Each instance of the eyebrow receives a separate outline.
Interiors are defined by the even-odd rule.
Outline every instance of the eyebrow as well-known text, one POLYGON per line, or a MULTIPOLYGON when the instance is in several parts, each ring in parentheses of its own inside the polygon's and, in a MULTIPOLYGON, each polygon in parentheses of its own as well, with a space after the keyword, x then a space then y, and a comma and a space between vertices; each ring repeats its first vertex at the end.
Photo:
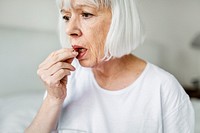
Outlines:
MULTIPOLYGON (((71 8, 78 9, 86 7, 93 8, 93 9, 97 7, 96 6, 91 4, 91 5, 86 4, 88 5, 84 4, 77 4, 71 8)), ((60 13, 64 13, 67 12, 65 8, 63 7, 60 11, 60 13)), ((67 10, 68 10, 68 9, 67 8, 67 10)))
POLYGON ((65 13, 67 11, 65 9, 61 9, 60 12, 61 13, 65 13))

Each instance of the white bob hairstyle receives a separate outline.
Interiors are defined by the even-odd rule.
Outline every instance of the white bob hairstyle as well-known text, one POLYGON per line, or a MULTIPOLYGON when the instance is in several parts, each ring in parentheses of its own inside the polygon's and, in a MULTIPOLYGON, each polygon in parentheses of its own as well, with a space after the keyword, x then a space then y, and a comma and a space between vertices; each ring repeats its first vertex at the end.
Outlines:
MULTIPOLYGON (((112 18, 110 28, 108 33, 107 36, 104 48, 105 55, 104 59, 109 59, 113 57, 121 57, 124 55, 130 54, 136 49, 138 45, 142 44, 144 40, 144 37, 142 25, 139 14, 136 4, 136 0, 81 0, 86 3, 95 5, 97 8, 102 7, 110 8, 112 13, 112 18)), ((59 29, 60 35, 60 39, 62 47, 71 47, 67 36, 65 32, 65 24, 63 20, 62 21, 62 17, 60 14, 59 29)), ((69 1, 65 3, 69 4, 71 0, 61 0, 57 0, 57 3, 60 9, 63 8, 63 4, 65 1, 69 1)))

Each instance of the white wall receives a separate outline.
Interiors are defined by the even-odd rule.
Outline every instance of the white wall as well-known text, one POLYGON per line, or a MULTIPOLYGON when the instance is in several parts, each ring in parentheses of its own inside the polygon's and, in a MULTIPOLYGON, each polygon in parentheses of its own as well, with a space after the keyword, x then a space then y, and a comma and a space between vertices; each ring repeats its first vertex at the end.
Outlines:
POLYGON ((162 45, 160 50, 160 54, 161 66, 176 76, 181 83, 188 86, 191 85, 191 81, 193 78, 200 77, 200 49, 195 49, 191 47, 191 43, 196 34, 200 32, 200 0, 141 0, 139 5, 141 12, 143 21, 146 28, 147 40, 144 45, 149 45, 149 42, 156 42, 156 44, 162 45))
POLYGON ((0 0, 0 17, 1 15, 0 22, 0 26, 3 27, 10 27, 26 29, 32 30, 45 31, 55 31, 57 28, 57 21, 58 11, 56 3, 56 0, 0 0))
POLYGON ((36 32, 24 30, 9 29, 5 29, 1 28, 0 31, 0 96, 6 95, 12 93, 16 93, 16 92, 20 93, 22 91, 33 91, 44 90, 43 84, 41 82, 36 73, 39 64, 53 51, 59 49, 59 45, 57 35, 53 32, 54 33, 48 32, 36 32))

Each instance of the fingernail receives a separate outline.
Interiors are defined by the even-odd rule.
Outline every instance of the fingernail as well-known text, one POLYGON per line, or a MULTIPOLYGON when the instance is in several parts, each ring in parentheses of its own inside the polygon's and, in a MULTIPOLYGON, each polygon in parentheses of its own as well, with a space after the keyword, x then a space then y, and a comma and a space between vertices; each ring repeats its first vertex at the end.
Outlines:
POLYGON ((76 69, 73 65, 72 70, 73 71, 77 70, 76 69))

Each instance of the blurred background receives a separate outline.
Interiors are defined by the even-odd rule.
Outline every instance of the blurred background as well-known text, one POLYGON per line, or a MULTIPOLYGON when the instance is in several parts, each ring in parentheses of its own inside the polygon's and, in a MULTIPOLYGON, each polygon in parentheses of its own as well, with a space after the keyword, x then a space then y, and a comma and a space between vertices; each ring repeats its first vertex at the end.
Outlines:
MULTIPOLYGON (((1 122, 0 123, 0 130, 6 131, 6 124, 19 123, 18 116, 24 128, 29 123, 35 113, 41 102, 44 91, 44 87, 36 73, 39 64, 53 51, 60 49, 59 36, 58 38, 57 28, 58 12, 55 0, 0 0, 0 105, 4 107, 0 111, 1 122), (4 115, 7 111, 14 115, 8 117, 4 115), (29 118, 23 114, 20 113, 26 109, 26 114, 29 114, 29 118), (13 111, 13 106, 21 109, 17 110, 13 111)), ((176 77, 190 96, 196 111, 197 124, 200 123, 200 116, 198 111, 200 111, 200 101, 196 98, 200 98, 200 45, 200 0, 138 0, 142 20, 145 27, 146 35, 146 39, 143 45, 136 50, 135 54, 143 58, 148 61, 157 65, 171 73, 176 77)), ((196 125, 196 133, 200 131, 196 125)))

